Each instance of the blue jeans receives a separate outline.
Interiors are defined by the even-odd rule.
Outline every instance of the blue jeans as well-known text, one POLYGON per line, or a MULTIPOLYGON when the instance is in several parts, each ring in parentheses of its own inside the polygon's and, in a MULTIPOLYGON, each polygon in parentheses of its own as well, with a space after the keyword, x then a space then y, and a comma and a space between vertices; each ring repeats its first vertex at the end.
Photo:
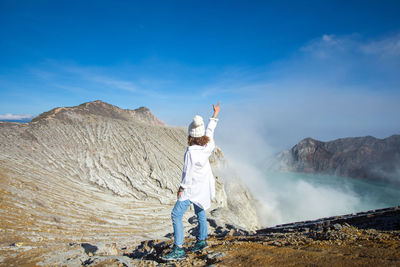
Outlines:
MULTIPOLYGON (((184 241, 183 225, 182 220, 183 215, 186 211, 188 207, 192 204, 190 200, 179 201, 178 199, 171 213, 172 220, 174 231, 174 245, 183 245, 184 241)), ((199 233, 197 239, 200 240, 205 240, 207 237, 207 222, 206 217, 205 210, 193 203, 194 206, 195 213, 197 216, 199 224, 199 233)))

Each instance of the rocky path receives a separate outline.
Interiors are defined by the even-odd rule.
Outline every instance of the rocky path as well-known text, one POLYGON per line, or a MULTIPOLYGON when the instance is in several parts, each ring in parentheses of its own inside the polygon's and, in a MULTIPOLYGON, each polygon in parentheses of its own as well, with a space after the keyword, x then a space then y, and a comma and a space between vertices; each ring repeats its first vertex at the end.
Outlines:
MULTIPOLYGON (((400 207, 384 209, 319 219, 313 221, 299 222, 263 229, 252 235, 234 228, 227 232, 212 236, 209 240, 210 247, 201 253, 189 253, 187 259, 174 264, 178 266, 206 266, 210 265, 225 266, 307 266, 311 265, 324 266, 357 266, 361 265, 400 266, 400 207)), ((145 241, 132 252, 126 255, 136 260, 139 266, 168 265, 159 258, 166 253, 172 242, 158 241, 151 241, 145 241)))
MULTIPOLYGON (((391 208, 327 218, 306 222, 300 222, 268 228, 252 233, 235 228, 231 225, 220 226, 215 229, 208 239, 209 247, 202 252, 194 253, 188 253, 187 259, 177 262, 165 262, 160 258, 169 251, 173 243, 171 238, 143 241, 139 244, 125 240, 121 242, 100 242, 93 239, 87 242, 76 242, 57 244, 50 244, 39 242, 40 246, 33 248, 23 242, 13 243, 6 247, 2 247, 2 255, 14 253, 14 257, 7 257, 1 262, 1 266, 31 266, 35 265, 48 266, 294 266, 361 266, 400 266, 400 207, 391 208)), ((194 238, 186 238, 185 243, 188 249, 194 242, 194 238)))

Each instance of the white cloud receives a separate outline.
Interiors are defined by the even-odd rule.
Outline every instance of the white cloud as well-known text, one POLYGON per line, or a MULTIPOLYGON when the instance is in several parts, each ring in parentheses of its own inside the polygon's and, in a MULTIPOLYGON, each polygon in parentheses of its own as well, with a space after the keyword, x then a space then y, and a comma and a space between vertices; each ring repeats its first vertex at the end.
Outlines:
POLYGON ((259 135, 265 145, 276 152, 291 147, 305 137, 312 137, 325 141, 345 137, 371 135, 382 138, 395 134, 399 134, 400 126, 398 119, 400 115, 400 68, 396 68, 400 63, 395 56, 383 58, 381 54, 395 54, 398 35, 377 40, 362 41, 360 36, 356 35, 347 36, 323 35, 298 51, 295 55, 261 70, 257 70, 248 78, 249 71, 238 72, 228 81, 210 85, 207 94, 221 95, 228 99, 232 93, 239 97, 220 114, 225 117, 227 133, 236 131, 241 124, 251 138, 246 138, 246 134, 231 135, 225 139, 233 141, 225 146, 233 148, 247 140, 248 144, 240 147, 250 150, 256 142, 253 132, 259 135), (366 45, 382 47, 379 56, 368 54, 360 49, 366 45), (249 124, 249 120, 257 122, 249 124))
POLYGON ((250 95, 257 94, 265 90, 271 84, 264 82, 260 82, 262 83, 251 83, 243 84, 241 85, 236 83, 230 84, 225 84, 223 83, 209 87, 205 88, 201 93, 202 98, 203 97, 207 97, 224 94, 241 94, 245 93, 246 95, 250 95))
POLYGON ((95 82, 97 82, 113 88, 124 90, 131 92, 141 92, 138 88, 133 82, 129 81, 114 79, 109 77, 101 76, 93 75, 95 76, 88 76, 84 77, 95 82))
POLYGON ((312 40, 301 48, 301 51, 310 53, 310 54, 320 58, 324 58, 342 56, 367 56, 390 57, 399 58, 400 54, 400 34, 393 35, 375 39, 365 39, 361 36, 357 34, 338 36, 331 34, 324 34, 322 37, 312 40))
POLYGON ((359 50, 358 46, 361 45, 357 41, 358 35, 338 36, 331 34, 325 34, 320 37, 314 39, 310 41, 306 44, 300 48, 300 52, 304 53, 303 56, 310 55, 320 59, 326 59, 334 57, 344 53, 353 52, 353 50, 359 50))
POLYGON ((0 120, 20 120, 31 119, 35 116, 28 114, 12 114, 8 113, 4 115, 0 115, 0 120))
POLYGON ((30 72, 41 82, 45 83, 50 86, 62 89, 71 88, 79 89, 80 91, 93 92, 94 90, 98 92, 103 90, 112 91, 118 90, 123 91, 137 95, 160 98, 165 97, 160 93, 140 82, 144 79, 137 78, 127 79, 116 77, 120 74, 126 75, 127 71, 125 70, 119 70, 116 68, 104 68, 93 66, 86 67, 77 65, 74 63, 65 63, 52 60, 48 60, 41 65, 41 66, 30 69, 30 72))
POLYGON ((362 50, 365 54, 369 54, 378 55, 386 57, 392 56, 396 57, 400 56, 400 33, 399 35, 388 37, 380 40, 368 42, 369 43, 361 44, 360 46, 361 52, 362 50))
POLYGON ((133 81, 129 81, 112 77, 108 75, 103 74, 104 70, 100 70, 99 68, 94 68, 74 66, 65 66, 60 68, 60 72, 72 73, 87 81, 96 83, 110 88, 111 89, 119 89, 131 92, 139 93, 143 93, 141 89, 133 81))
POLYGON ((322 36, 322 40, 326 42, 329 42, 333 40, 334 35, 325 34, 322 36))

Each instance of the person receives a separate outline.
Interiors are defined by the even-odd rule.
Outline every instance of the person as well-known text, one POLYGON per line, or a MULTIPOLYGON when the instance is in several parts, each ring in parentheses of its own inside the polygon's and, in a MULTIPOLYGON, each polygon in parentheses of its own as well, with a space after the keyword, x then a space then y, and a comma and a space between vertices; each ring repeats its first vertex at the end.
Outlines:
POLYGON ((215 106, 213 103, 213 116, 209 120, 206 130, 204 130, 204 123, 202 117, 196 115, 188 128, 188 145, 184 157, 184 163, 181 183, 177 193, 177 201, 171 213, 172 222, 174 231, 174 246, 171 252, 161 258, 165 260, 180 260, 185 258, 186 254, 183 247, 184 237, 182 217, 190 205, 193 204, 195 213, 198 219, 199 229, 196 242, 190 250, 193 252, 202 250, 208 247, 206 240, 207 236, 207 223, 205 210, 209 208, 211 204, 211 200, 215 197, 215 182, 209 161, 210 156, 215 147, 214 136, 214 130, 218 121, 217 117, 220 111, 220 102, 215 106))

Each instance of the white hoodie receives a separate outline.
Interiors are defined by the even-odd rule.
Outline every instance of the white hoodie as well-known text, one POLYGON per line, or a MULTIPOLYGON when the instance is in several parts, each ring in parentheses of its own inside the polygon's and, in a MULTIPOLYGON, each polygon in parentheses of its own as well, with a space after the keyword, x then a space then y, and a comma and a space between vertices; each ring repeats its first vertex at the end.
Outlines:
POLYGON ((180 186, 185 189, 179 199, 181 202, 188 199, 193 203, 205 210, 209 208, 211 204, 211 200, 215 197, 215 182, 209 161, 210 156, 215 147, 214 136, 214 130, 219 119, 214 118, 210 118, 205 134, 211 139, 205 146, 194 145, 188 147, 185 153, 182 180, 180 186))

